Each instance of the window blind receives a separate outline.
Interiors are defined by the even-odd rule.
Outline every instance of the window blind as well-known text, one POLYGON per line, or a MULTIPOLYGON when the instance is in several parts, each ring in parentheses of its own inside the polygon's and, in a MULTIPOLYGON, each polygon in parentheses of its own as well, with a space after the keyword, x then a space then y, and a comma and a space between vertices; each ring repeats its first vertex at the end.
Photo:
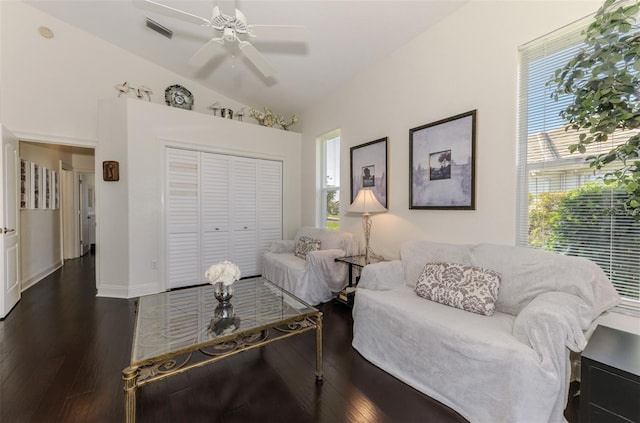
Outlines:
POLYGON ((547 84, 556 70, 561 68, 573 58, 580 49, 585 47, 581 33, 591 21, 589 17, 520 47, 519 58, 519 95, 517 161, 517 244, 587 258, 598 264, 608 276, 624 300, 624 305, 640 310, 640 224, 624 213, 620 206, 627 195, 623 190, 605 186, 601 178, 608 170, 595 171, 589 167, 586 157, 607 152, 631 136, 633 132, 628 131, 616 133, 605 143, 592 143, 584 154, 569 152, 569 145, 577 143, 580 132, 573 130, 565 131, 566 122, 559 115, 572 101, 571 96, 561 96, 557 102, 550 98, 555 86, 547 84))

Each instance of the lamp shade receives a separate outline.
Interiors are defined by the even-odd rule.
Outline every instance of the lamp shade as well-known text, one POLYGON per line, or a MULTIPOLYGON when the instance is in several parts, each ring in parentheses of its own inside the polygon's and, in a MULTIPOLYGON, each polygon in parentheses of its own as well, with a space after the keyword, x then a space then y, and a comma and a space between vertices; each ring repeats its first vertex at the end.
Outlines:
POLYGON ((362 188, 358 193, 354 201, 351 205, 347 211, 354 213, 374 213, 387 212, 387 210, 376 198, 373 192, 368 188, 362 188))

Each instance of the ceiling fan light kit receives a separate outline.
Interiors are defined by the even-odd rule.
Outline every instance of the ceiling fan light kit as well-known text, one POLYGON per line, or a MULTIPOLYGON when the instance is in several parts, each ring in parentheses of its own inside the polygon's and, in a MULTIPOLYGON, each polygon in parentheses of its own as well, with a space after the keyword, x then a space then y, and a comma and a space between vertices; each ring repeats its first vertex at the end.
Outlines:
POLYGON ((201 66, 208 62, 220 49, 226 43, 237 43, 240 49, 248 60, 268 79, 274 74, 274 70, 265 57, 249 41, 239 38, 240 36, 252 39, 263 38, 279 41, 299 42, 304 41, 306 34, 305 26, 283 25, 248 25, 245 15, 239 10, 235 8, 235 16, 223 15, 217 5, 213 7, 211 20, 149 0, 134 3, 145 10, 189 23, 216 30, 216 35, 200 48, 189 60, 189 64, 196 66, 201 66))

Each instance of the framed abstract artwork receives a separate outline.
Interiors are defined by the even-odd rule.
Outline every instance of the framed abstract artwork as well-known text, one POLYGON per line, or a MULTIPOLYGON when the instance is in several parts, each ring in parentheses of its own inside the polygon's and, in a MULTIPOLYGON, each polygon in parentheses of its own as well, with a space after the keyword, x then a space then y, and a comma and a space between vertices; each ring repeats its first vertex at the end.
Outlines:
POLYGON ((411 129, 409 139, 409 160, 410 178, 409 209, 432 209, 475 210, 475 156, 476 134, 476 109, 459 115, 411 129))
POLYGON ((351 202, 354 201, 359 191, 363 188, 369 188, 374 194, 377 200, 386 208, 388 208, 387 162, 387 137, 356 146, 350 148, 351 185, 351 202))

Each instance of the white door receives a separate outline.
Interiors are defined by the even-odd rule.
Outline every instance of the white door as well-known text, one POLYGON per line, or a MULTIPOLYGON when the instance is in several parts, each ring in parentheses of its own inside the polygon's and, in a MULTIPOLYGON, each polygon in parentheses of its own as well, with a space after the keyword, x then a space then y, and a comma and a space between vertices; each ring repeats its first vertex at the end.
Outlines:
POLYGON ((204 275, 201 270, 200 228, 199 185, 199 156, 198 152, 170 148, 166 149, 166 171, 165 212, 167 240, 167 261, 166 265, 167 279, 167 287, 170 289, 194 285, 204 282, 204 275))
POLYGON ((79 257, 76 241, 76 236, 75 223, 78 215, 74 205, 74 171, 67 169, 63 169, 61 173, 61 206, 63 233, 63 256, 64 260, 73 259, 79 257))
POLYGON ((80 244, 80 255, 82 256, 88 253, 90 248, 89 231, 89 203, 88 199, 89 195, 89 186, 87 174, 81 173, 79 175, 79 212, 80 244))
POLYGON ((0 152, 0 163, 2 163, 2 183, 0 183, 0 231, 2 235, 2 242, 0 242, 0 253, 1 257, 0 280, 2 287, 0 291, 0 318, 4 318, 20 299, 20 287, 18 275, 19 261, 18 206, 17 202, 18 196, 17 174, 18 152, 18 139, 2 126, 1 131, 2 150, 0 152))
POLYGON ((235 157, 232 164, 231 174, 232 200, 232 241, 231 260, 239 266, 243 277, 259 275, 258 235, 257 230, 257 193, 258 161, 253 159, 235 157))

